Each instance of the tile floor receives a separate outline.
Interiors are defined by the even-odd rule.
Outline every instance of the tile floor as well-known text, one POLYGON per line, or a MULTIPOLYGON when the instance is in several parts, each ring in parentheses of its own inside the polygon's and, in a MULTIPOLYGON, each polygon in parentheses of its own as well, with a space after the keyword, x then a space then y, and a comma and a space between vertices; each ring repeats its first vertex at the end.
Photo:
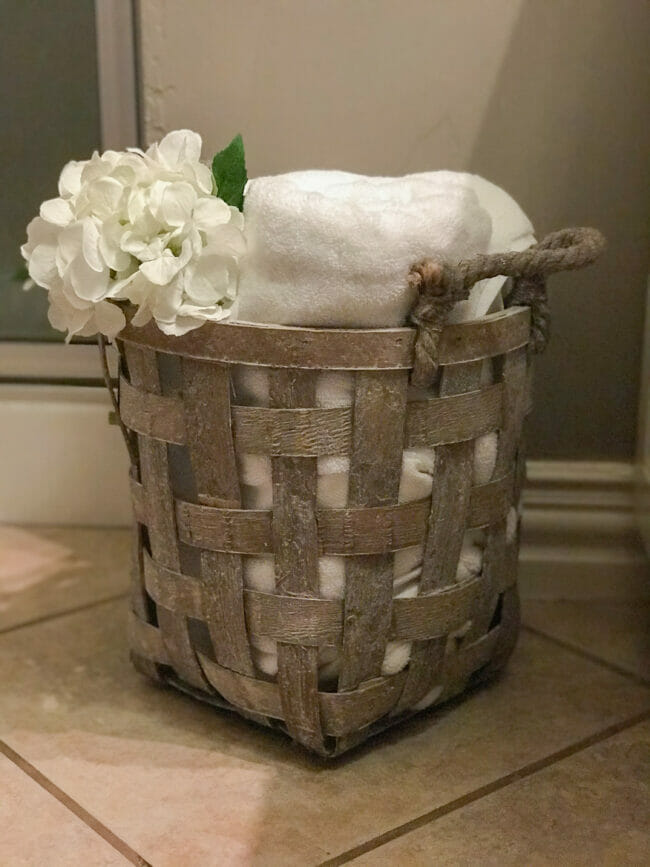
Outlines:
POLYGON ((129 534, 119 530, 22 530, 0 527, 0 859, 0 865, 78 865, 149 864, 161 867, 346 864, 383 865, 642 865, 650 862, 650 604, 529 602, 524 605, 525 629, 505 675, 459 702, 406 723, 330 766, 309 758, 278 734, 264 731, 148 683, 129 667, 125 635, 129 534))

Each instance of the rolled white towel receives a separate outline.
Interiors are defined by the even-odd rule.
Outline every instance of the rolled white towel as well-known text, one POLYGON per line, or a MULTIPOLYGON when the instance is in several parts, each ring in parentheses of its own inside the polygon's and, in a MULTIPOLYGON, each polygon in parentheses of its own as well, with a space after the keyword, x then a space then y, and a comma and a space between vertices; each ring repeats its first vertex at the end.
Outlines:
POLYGON ((247 185, 244 210, 247 253, 242 262, 235 314, 238 320, 276 324, 351 327, 386 327, 403 325, 416 297, 413 291, 405 279, 412 264, 426 256, 439 255, 455 261, 478 252, 487 251, 492 233, 491 220, 474 190, 470 175, 443 171, 399 178, 370 177, 342 172, 308 171, 254 179, 247 185))

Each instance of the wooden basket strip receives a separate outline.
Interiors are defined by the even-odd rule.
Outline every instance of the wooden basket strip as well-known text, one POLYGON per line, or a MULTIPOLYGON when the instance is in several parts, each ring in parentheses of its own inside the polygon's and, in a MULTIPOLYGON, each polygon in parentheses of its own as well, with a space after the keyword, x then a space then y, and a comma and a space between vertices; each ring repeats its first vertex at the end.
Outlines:
MULTIPOLYGON (((317 527, 315 517, 317 478, 317 459, 312 457, 272 457, 273 505, 271 529, 275 568, 276 591, 287 596, 319 596, 317 527)), ((307 747, 320 751, 324 750, 318 699, 318 647, 278 642, 278 685, 283 717, 293 738, 307 747)), ((314 405, 317 375, 312 371, 280 369, 271 371, 269 379, 269 396, 271 406, 291 408, 314 405)))
MULTIPOLYGON (((395 675, 364 682, 357 689, 344 692, 318 692, 318 699, 324 735, 332 737, 346 737, 384 717, 394 705, 403 688, 407 673, 403 671, 395 675)), ((284 718, 279 688, 276 683, 249 678, 222 667, 200 654, 202 666, 213 687, 233 705, 257 711, 280 720, 284 718)), ((464 680, 487 663, 499 637, 498 627, 475 644, 469 646, 445 662, 443 679, 464 680)), ((344 744, 338 746, 337 752, 345 750, 344 744)))
MULTIPOLYGON (((130 600, 132 612, 142 621, 149 623, 157 623, 155 600, 147 593, 144 576, 144 556, 143 525, 147 523, 144 519, 144 509, 139 510, 134 499, 133 504, 133 514, 134 518, 131 535, 130 600)), ((132 649, 131 658, 134 665, 140 672, 158 682, 164 682, 164 676, 156 662, 142 656, 132 649)), ((141 492, 143 487, 137 480, 139 465, 131 465, 129 473, 129 482, 141 492)))
MULTIPOLYGON (((373 370, 388 369, 408 369, 412 367, 416 329, 405 328, 385 329, 317 329, 220 322, 206 323, 200 328, 181 336, 163 335, 154 322, 141 327, 127 325, 120 336, 124 342, 146 346, 157 351, 203 360, 271 367, 291 367, 305 369, 373 370)), ((457 364, 503 354, 529 342, 530 309, 513 307, 475 321, 448 325, 441 334, 439 349, 439 364, 457 364)))
POLYGON ((437 700, 438 703, 444 702, 463 691, 467 686, 471 676, 481 671, 489 663, 495 652, 496 647, 503 638, 503 631, 501 626, 497 626, 472 642, 462 644, 458 650, 446 657, 444 665, 443 691, 437 700))
MULTIPOLYGON (((343 600, 332 600, 300 596, 286 596, 245 589, 243 595, 249 636, 262 636, 287 643, 305 644, 309 646, 338 645, 341 641, 343 626, 343 600)), ((389 637, 393 640, 424 640, 443 635, 462 626, 470 617, 480 589, 480 579, 474 579, 429 594, 411 598, 394 599, 389 637)), ((144 572, 147 591, 156 602, 180 614, 200 620, 205 618, 203 597, 201 583, 198 579, 167 569, 154 561, 144 552, 144 572)), ((508 582, 514 583, 515 573, 508 571, 508 582)))
MULTIPOLYGON (((130 592, 132 614, 142 622, 148 624, 157 623, 155 600, 146 590, 146 584, 144 574, 145 559, 148 555, 144 547, 143 532, 143 527, 136 519, 131 530, 131 559, 130 592)), ((131 647, 131 660, 137 670, 161 684, 165 682, 165 677, 155 659, 150 656, 144 657, 131 647)))
MULTIPOLYGON (((495 477, 499 475, 505 467, 512 469, 515 464, 522 428, 527 406, 528 366, 528 354, 525 347, 506 354, 502 360, 501 376, 504 388, 504 411, 502 428, 499 433, 495 470, 495 477)), ((484 582, 482 596, 469 633, 466 640, 472 642, 487 630, 495 612, 503 580, 501 575, 508 567, 506 535, 506 517, 491 523, 488 529, 484 557, 484 582)), ((510 505, 516 504, 514 485, 510 505)), ((518 479, 515 475, 513 483, 518 479)))
POLYGON ((325 369, 408 369, 411 365, 416 331, 406 328, 384 329, 317 329, 235 323, 215 323, 205 323, 201 328, 178 337, 165 335, 153 323, 140 327, 127 326, 120 335, 122 339, 146 345, 158 351, 205 360, 276 368, 325 369))
POLYGON ((518 637, 521 617, 519 596, 515 584, 511 584, 504 591, 501 597, 501 614, 499 626, 490 632, 498 631, 498 636, 489 659, 480 672, 480 680, 484 680, 489 678, 503 667, 514 649, 518 637))
POLYGON ((430 447, 469 440, 494 430, 500 426, 502 417, 502 397, 500 384, 494 384, 471 392, 452 395, 445 395, 427 400, 409 402, 407 406, 404 448, 430 447))
MULTIPOLYGON (((183 404, 179 397, 150 393, 121 377, 120 382, 120 415, 125 425, 138 434, 173 444, 185 444, 186 438, 183 404)), ((132 344, 126 344, 127 359, 131 351, 140 351, 132 344)))
POLYGON ((530 311, 528 307, 521 308, 513 307, 489 315, 481 319, 467 322, 447 325, 441 334, 439 346, 438 361, 441 366, 461 364, 502 355, 520 347, 526 346, 530 339, 530 311))
MULTIPOLYGON (((423 543, 426 533, 430 502, 428 498, 410 503, 387 507, 332 509, 317 509, 316 513, 319 553, 345 556, 387 553, 423 543)), ((210 550, 232 551, 247 554, 272 554, 271 511, 219 509, 176 500, 176 508, 179 537, 186 544, 210 550)), ((506 517, 512 495, 513 475, 471 488, 468 518, 468 529, 482 527, 506 517)), ((144 512, 145 506, 136 486, 132 485, 137 509, 144 512)))
MULTIPOLYGON (((208 506, 239 508, 241 501, 230 419, 230 373, 228 367, 184 358, 182 364, 183 393, 187 439, 199 503, 208 506)), ((217 662, 243 674, 253 675, 255 671, 251 656, 246 627, 243 596, 243 574, 242 557, 239 553, 203 550, 201 554, 201 582, 202 618, 207 625, 217 662)))
MULTIPOLYGON (((382 372, 359 371, 355 379, 353 441, 349 475, 349 504, 354 507, 383 507, 397 504, 401 474, 403 435, 408 384, 408 373, 404 371, 382 372)), ((346 562, 346 579, 343 621, 342 657, 338 685, 339 691, 354 689, 362 682, 380 674, 390 628, 393 590, 393 554, 378 554, 352 558, 346 562)))
MULTIPOLYGON (((352 407, 282 409, 259 407, 232 406, 232 419, 236 449, 239 454, 258 454, 284 456, 341 456, 350 454, 352 447, 352 407)), ((471 439, 501 427, 503 385, 497 384, 467 394, 407 402, 404 432, 404 448, 437 445, 471 439)), ((132 386, 124 379, 121 385, 121 416, 126 426, 135 432, 174 444, 184 444, 187 438, 185 414, 181 400, 173 397, 148 394, 132 386)))
POLYGON ((171 666, 172 662, 168 655, 162 636, 160 628, 139 618, 133 611, 129 620, 129 642, 132 654, 137 658, 150 660, 152 664, 171 666))
MULTIPOLYGON (((145 506, 149 544, 153 558, 170 569, 181 571, 181 567, 167 448, 167 444, 143 435, 138 435, 138 448, 145 506)), ((179 675, 193 685, 204 689, 208 686, 195 655, 190 638, 186 619, 165 608, 157 606, 157 620, 168 657, 179 675)), ((160 395, 161 385, 155 352, 125 344, 126 359, 132 384, 138 389, 160 395)))
MULTIPOLYGON (((469 441, 440 446, 436 450, 433 487, 419 592, 423 595, 453 585, 456 581, 456 575, 465 532, 468 524, 474 461, 474 441, 469 441)), ((413 645, 404 689, 395 710, 397 714, 414 706, 440 682, 446 645, 446 635, 428 640, 418 641, 413 645)), ((443 368, 440 386, 441 396, 470 391, 480 386, 482 361, 443 368)))
POLYGON ((144 490, 142 484, 131 474, 129 478, 129 490, 132 508, 135 521, 146 525, 147 521, 146 512, 146 506, 144 496, 144 490))
MULTIPOLYGON (((132 612, 142 621, 149 623, 157 623, 157 617, 155 603, 146 591, 143 568, 144 545, 143 536, 143 526, 148 522, 143 518, 144 510, 139 511, 134 499, 132 505, 134 519, 131 534, 130 600, 132 612)), ((131 659, 135 667, 143 674, 160 683, 164 681, 164 676, 155 661, 140 654, 132 647, 131 659)), ((139 463, 132 463, 129 470, 129 483, 142 491, 142 486, 139 482, 139 463)), ((141 364, 140 350, 134 347, 133 352, 136 378, 141 364)), ((121 353, 119 360, 120 381, 124 381, 123 376, 125 357, 121 353)), ((137 437, 131 435, 132 445, 131 450, 137 454, 137 437)))

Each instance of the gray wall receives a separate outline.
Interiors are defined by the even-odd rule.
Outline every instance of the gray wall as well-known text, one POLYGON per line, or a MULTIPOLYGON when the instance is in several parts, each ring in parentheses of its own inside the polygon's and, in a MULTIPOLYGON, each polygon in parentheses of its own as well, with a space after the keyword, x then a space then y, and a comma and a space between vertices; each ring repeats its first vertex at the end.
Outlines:
POLYGON ((57 195, 57 181, 61 169, 68 160, 87 158, 100 142, 94 5, 90 0, 0 0, 1 35, 0 60, 0 80, 3 84, 0 106, 1 151, 0 168, 0 209, 0 339, 63 340, 63 335, 50 328, 46 316, 47 306, 46 293, 38 288, 24 294, 20 282, 13 278, 22 261, 18 248, 25 239, 25 226, 38 212, 40 201, 57 195))
POLYGON ((170 128, 186 126, 203 131, 207 154, 222 146, 237 131, 244 133, 252 176, 318 165, 386 175, 435 168, 469 169, 496 181, 519 200, 541 233, 570 224, 596 224, 609 236, 609 251, 596 268, 576 276, 557 278, 551 287, 555 337, 538 370, 536 408, 530 426, 530 453, 536 457, 628 459, 633 455, 645 279, 648 268, 648 174, 650 78, 646 72, 650 14, 646 0, 352 0, 195 0, 190 4, 167 0, 141 0, 141 23, 146 137, 152 141, 170 128))

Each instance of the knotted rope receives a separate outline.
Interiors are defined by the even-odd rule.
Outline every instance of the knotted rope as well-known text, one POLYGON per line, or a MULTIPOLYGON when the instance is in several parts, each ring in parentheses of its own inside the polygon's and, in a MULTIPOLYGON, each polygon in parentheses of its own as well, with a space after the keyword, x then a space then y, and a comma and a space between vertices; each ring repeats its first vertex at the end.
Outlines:
POLYGON ((432 383, 438 368, 438 346, 441 333, 451 310, 457 302, 466 300, 472 287, 478 281, 500 275, 514 277, 514 287, 507 299, 507 306, 529 306, 531 310, 531 349, 535 352, 543 351, 548 340, 550 321, 546 290, 546 277, 552 273, 581 268, 595 261, 605 247, 605 238, 598 230, 591 228, 573 228, 551 233, 539 243, 521 252, 479 254, 453 265, 441 260, 427 259, 413 266, 408 277, 409 285, 417 290, 418 298, 410 316, 411 322, 417 326, 414 367, 411 378, 414 385, 426 387, 432 383))

